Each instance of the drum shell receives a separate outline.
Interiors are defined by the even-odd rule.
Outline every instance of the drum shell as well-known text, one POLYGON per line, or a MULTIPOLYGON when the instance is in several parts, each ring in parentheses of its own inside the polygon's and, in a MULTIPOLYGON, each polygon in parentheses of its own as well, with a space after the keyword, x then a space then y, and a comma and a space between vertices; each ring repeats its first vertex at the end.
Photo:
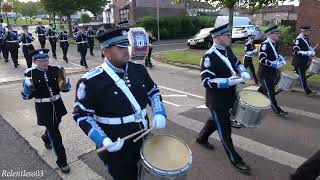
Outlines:
POLYGON ((130 28, 130 30, 128 33, 128 37, 130 45, 129 51, 131 60, 145 60, 143 59, 147 56, 149 49, 149 38, 144 28, 140 27, 135 27, 137 28, 130 28))
POLYGON ((279 81, 277 85, 277 87, 285 91, 291 91, 296 82, 297 78, 298 80, 298 76, 295 78, 291 77, 284 73, 281 73, 281 76, 279 81))
POLYGON ((313 60, 308 69, 310 71, 308 72, 315 73, 320 73, 320 61, 314 60, 313 60))
MULTIPOLYGON (((183 180, 187 179, 187 175, 189 170, 191 169, 192 159, 192 153, 188 146, 186 144, 186 146, 188 149, 190 156, 190 160, 187 165, 184 166, 184 167, 177 171, 171 172, 165 171, 152 166, 144 157, 143 153, 143 149, 140 150, 140 154, 141 160, 139 168, 139 180, 183 180)), ((172 137, 179 140, 184 143, 183 141, 176 137, 171 135, 165 135, 171 137, 172 137)))
POLYGON ((245 127, 250 128, 256 128, 260 127, 263 121, 263 118, 265 114, 265 112, 269 110, 269 107, 263 108, 252 107, 252 106, 246 104, 239 100, 239 98, 238 98, 233 108, 231 117, 232 119, 237 121, 245 127))

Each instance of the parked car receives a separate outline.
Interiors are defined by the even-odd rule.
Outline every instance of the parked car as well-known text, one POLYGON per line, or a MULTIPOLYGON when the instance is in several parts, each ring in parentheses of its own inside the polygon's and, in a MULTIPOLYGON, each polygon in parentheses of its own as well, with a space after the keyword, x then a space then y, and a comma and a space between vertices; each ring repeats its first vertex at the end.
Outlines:
POLYGON ((209 49, 212 45, 213 44, 211 35, 210 31, 214 29, 213 27, 211 28, 207 28, 201 29, 197 34, 190 39, 188 39, 187 43, 190 49, 191 48, 204 48, 209 49))
MULTIPOLYGON (((246 25, 250 25, 252 24, 250 18, 246 17, 238 16, 234 16, 233 19, 233 27, 236 27, 246 25)), ((222 25, 227 24, 229 21, 229 16, 218 16, 215 21, 215 27, 218 27, 222 25)))
POLYGON ((232 35, 232 40, 235 41, 239 40, 243 40, 247 39, 249 35, 255 35, 255 41, 257 42, 261 42, 263 37, 263 34, 259 27, 257 27, 254 25, 243 25, 241 26, 236 26, 233 28, 232 35))

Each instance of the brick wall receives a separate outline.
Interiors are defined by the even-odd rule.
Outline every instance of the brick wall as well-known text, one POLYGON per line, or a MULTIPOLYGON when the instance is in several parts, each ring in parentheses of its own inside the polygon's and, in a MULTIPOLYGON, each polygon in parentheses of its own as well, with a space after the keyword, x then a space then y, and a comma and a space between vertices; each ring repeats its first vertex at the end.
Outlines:
MULTIPOLYGON (((310 25, 312 31, 310 37, 311 45, 314 46, 320 39, 320 0, 300 0, 299 11, 298 9, 297 27, 296 25, 297 35, 299 32, 300 26, 305 25, 310 25)), ((319 58, 320 54, 320 44, 317 49, 317 55, 319 58)))

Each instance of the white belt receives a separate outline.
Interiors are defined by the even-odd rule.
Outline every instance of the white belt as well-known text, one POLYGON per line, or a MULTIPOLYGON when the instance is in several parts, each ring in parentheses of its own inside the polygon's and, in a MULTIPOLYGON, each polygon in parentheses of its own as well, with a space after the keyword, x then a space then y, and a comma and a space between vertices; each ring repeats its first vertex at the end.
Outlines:
POLYGON ((137 122, 136 123, 144 121, 143 124, 147 123, 146 122, 145 117, 147 112, 146 108, 142 110, 141 111, 143 119, 141 118, 137 119, 135 118, 135 114, 130 115, 123 117, 120 118, 120 117, 111 118, 107 117, 102 117, 95 115, 95 120, 100 123, 104 124, 113 125, 125 124, 133 122, 137 122))
POLYGON ((54 96, 49 98, 35 99, 35 102, 38 103, 52 102, 56 101, 61 98, 60 94, 56 95, 54 95, 54 96))
POLYGON ((56 36, 47 36, 50 38, 56 38, 56 36))
POLYGON ((27 45, 25 46, 32 45, 32 43, 31 43, 22 43, 22 45, 27 45))
POLYGON ((37 35, 43 36, 46 34, 39 34, 37 35))
POLYGON ((91 38, 97 37, 95 35, 91 35, 88 37, 93 37, 91 38))
POLYGON ((67 42, 69 40, 59 40, 59 42, 67 42))
POLYGON ((12 43, 18 43, 20 41, 7 41, 5 42, 12 43))
POLYGON ((80 41, 82 42, 77 42, 77 44, 87 43, 87 41, 80 41))

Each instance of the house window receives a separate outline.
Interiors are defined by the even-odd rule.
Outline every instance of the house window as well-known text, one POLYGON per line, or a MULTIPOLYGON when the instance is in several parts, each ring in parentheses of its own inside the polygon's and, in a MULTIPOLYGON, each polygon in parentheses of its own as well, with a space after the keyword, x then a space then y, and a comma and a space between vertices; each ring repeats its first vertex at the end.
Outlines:
POLYGON ((129 20, 129 9, 121 9, 120 12, 120 19, 121 23, 122 21, 126 21, 129 20))

